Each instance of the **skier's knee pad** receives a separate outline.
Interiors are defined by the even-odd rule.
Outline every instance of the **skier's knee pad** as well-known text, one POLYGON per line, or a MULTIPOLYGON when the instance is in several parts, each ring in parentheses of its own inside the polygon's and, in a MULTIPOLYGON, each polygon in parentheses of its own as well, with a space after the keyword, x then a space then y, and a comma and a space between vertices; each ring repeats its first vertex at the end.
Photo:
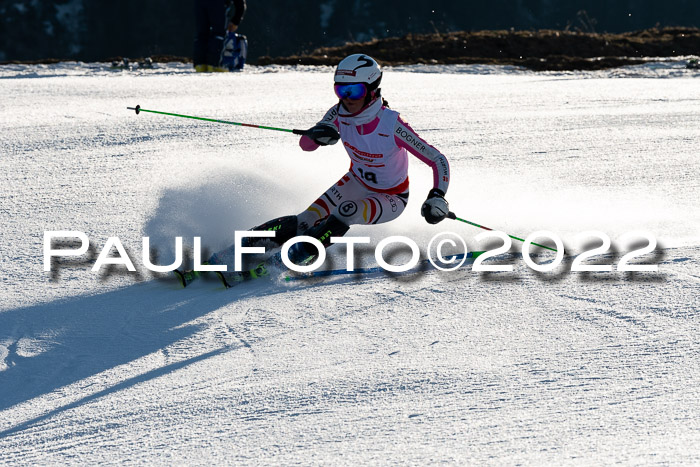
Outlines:
POLYGON ((285 216, 271 220, 251 229, 253 231, 274 231, 276 235, 272 238, 246 237, 243 242, 245 246, 257 246, 257 244, 268 241, 280 246, 288 240, 296 236, 298 222, 296 214, 289 216, 285 216))

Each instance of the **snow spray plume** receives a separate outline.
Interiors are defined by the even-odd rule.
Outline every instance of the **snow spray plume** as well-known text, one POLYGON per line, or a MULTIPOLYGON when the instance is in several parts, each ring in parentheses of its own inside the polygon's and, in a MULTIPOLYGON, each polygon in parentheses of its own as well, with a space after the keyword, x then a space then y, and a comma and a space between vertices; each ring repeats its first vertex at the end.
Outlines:
MULTIPOLYGON (((485 230, 492 231, 493 229, 480 225, 458 217, 452 212, 450 211, 447 215, 448 218, 451 219, 466 223, 468 224, 485 230)), ((557 249, 546 246, 533 242, 531 244, 539 247, 547 249, 553 251, 558 251, 557 249)), ((524 239, 507 234, 506 235, 511 238, 522 242, 526 241, 524 239)))
POLYGON ((135 107, 127 107, 128 110, 134 110, 137 115, 141 112, 146 112, 158 114, 192 119, 205 121, 219 123, 262 129, 280 131, 292 133, 298 135, 304 135, 308 132, 306 130, 292 129, 287 129, 263 126, 259 125, 227 121, 223 120, 199 117, 152 110, 143 109, 138 105, 135 107))

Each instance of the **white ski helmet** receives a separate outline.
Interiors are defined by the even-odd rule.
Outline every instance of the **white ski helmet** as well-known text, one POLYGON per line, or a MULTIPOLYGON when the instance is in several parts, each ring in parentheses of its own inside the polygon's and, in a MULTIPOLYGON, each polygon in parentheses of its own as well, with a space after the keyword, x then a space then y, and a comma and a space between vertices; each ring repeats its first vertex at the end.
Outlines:
POLYGON ((381 81, 382 75, 379 65, 376 60, 364 54, 353 54, 343 59, 338 65, 335 72, 335 83, 340 84, 346 84, 363 83, 367 85, 368 95, 379 87, 381 81))

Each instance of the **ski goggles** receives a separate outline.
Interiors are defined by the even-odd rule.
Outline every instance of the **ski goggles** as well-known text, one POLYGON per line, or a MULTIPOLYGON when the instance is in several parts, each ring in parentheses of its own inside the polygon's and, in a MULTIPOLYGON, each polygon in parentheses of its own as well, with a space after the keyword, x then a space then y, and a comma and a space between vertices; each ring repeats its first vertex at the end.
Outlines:
POLYGON ((336 83, 334 86, 336 96, 340 99, 348 99, 355 100, 360 99, 366 96, 367 92, 367 88, 364 83, 344 84, 340 84, 336 83))

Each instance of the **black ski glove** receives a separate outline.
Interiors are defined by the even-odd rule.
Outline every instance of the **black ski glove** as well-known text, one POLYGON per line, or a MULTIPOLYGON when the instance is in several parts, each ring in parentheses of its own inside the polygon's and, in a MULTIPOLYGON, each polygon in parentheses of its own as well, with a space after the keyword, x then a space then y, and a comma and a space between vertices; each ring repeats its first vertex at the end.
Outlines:
POLYGON ((421 214, 429 224, 436 224, 444 219, 449 214, 449 206, 444 197, 445 193, 439 189, 435 188, 430 191, 426 200, 423 204, 421 210, 421 214))
POLYGON ((319 124, 306 131, 305 135, 312 139, 316 143, 322 146, 331 145, 336 144, 340 138, 340 136, 334 125, 319 124))

